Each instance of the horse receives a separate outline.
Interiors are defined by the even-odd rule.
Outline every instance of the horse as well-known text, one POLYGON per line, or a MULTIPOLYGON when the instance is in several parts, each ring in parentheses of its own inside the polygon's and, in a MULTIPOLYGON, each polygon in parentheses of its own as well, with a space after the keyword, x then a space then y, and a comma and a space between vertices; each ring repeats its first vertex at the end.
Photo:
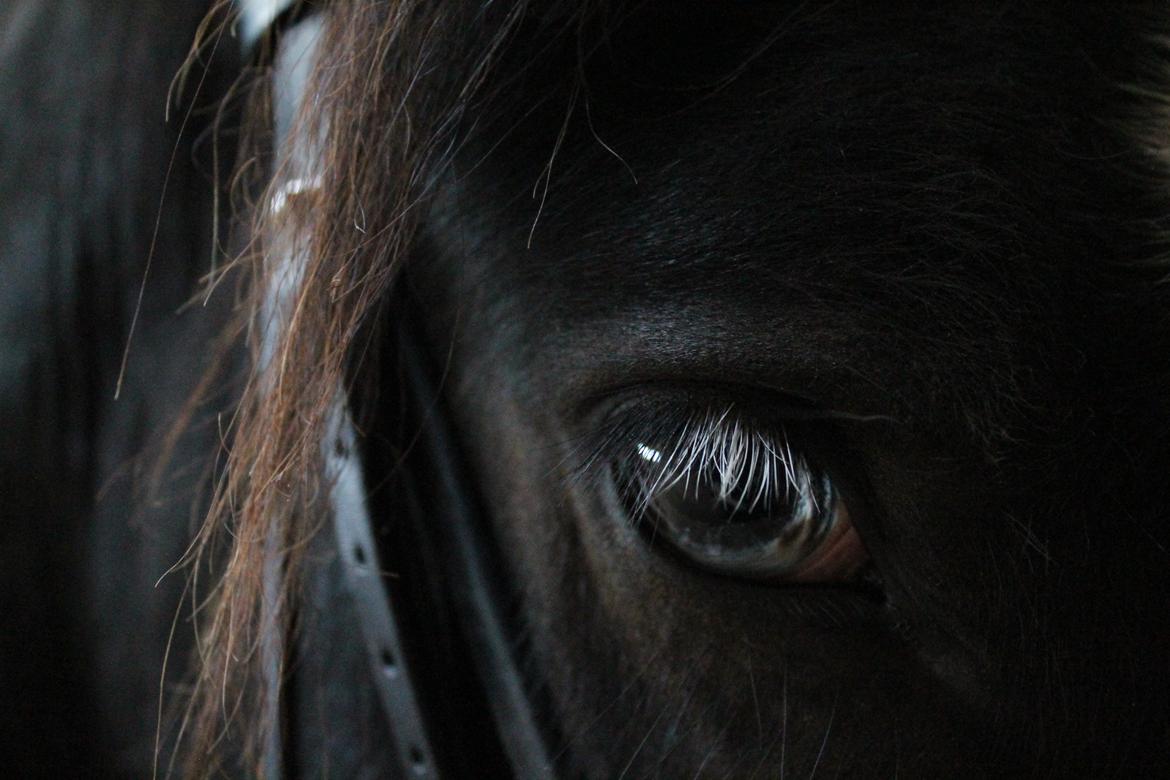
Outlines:
POLYGON ((0 101, 25 109, 3 128, 6 297, 5 418, 16 420, 5 455, 5 677, 19 675, 8 748, 19 769, 281 776, 860 777, 1156 775, 1170 767, 1170 640, 1162 597, 1170 583, 1166 291, 1168 10, 1158 5, 805 2, 444 2, 352 0, 189 9, 176 21, 156 3, 78 13, 29 0, 2 13, 4 73, 0 101), (28 98, 51 74, 76 91, 77 62, 93 60, 82 100, 28 98), (148 120, 178 72, 188 108, 163 130, 148 120), (123 93, 131 71, 150 83, 123 93))

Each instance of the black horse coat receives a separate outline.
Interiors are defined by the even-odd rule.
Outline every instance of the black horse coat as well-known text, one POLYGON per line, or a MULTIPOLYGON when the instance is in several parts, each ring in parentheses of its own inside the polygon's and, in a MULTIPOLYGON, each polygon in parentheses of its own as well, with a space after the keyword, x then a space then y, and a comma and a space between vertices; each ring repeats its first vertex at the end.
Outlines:
MULTIPOLYGON (((533 22, 519 30, 499 66, 501 88, 421 220, 421 264, 408 275, 433 352, 450 360, 446 401, 518 589, 541 713, 553 726, 560 769, 589 775, 840 771, 876 774, 1165 770, 1168 764, 1170 653, 1166 623, 1170 321, 1164 289, 1167 199, 1165 8, 876 10, 851 2, 781 15, 782 4, 678 5, 631 14, 589 59, 533 22), (670 412, 734 406, 762 428, 778 419, 841 479, 875 570, 861 600, 820 579, 794 588, 710 572, 628 524, 609 465, 629 456, 596 433, 622 403, 655 412, 621 424, 671 441, 670 412)), ((168 122, 168 91, 207 8, 162 4, 15 0, 0 12, 0 672, 7 694, 0 721, 6 758, 16 773, 143 775, 174 749, 192 639, 182 575, 163 576, 182 557, 207 506, 207 487, 246 362, 211 365, 232 304, 230 291, 203 298, 198 281, 225 255, 213 227, 235 141, 215 136, 216 110, 243 66, 235 41, 224 38, 188 76, 168 122), (226 393, 187 407, 201 378, 214 369, 226 393), (166 438, 189 415, 177 444, 166 438), (161 475, 151 458, 170 452, 161 475)), ((333 550, 320 537, 302 605, 313 629, 300 637, 288 693, 294 727, 289 769, 309 775, 390 771, 383 721, 333 550)))

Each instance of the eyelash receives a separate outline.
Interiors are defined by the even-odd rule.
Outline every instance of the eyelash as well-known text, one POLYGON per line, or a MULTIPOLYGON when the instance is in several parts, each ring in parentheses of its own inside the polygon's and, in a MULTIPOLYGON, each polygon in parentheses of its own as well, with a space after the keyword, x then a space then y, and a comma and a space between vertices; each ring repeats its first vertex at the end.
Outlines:
POLYGON ((786 500, 794 489, 799 493, 803 488, 798 479, 807 481, 809 471, 803 459, 793 455, 785 435, 773 441, 762 432, 747 427, 728 407, 718 414, 710 412, 694 416, 676 436, 665 441, 675 441, 675 449, 667 456, 652 450, 659 458, 646 458, 647 445, 640 443, 634 449, 641 457, 636 461, 628 455, 624 466, 637 486, 638 521, 654 497, 684 480, 684 492, 691 487, 690 480, 694 476, 696 493, 699 488, 697 475, 703 471, 717 475, 719 498, 738 510, 745 509, 749 513, 762 506, 765 511, 770 511, 783 483, 783 496, 786 500))
POLYGON ((609 417, 611 421, 601 434, 601 442, 589 456, 573 479, 596 478, 615 468, 628 488, 638 491, 631 497, 636 511, 629 519, 634 523, 641 521, 648 505, 657 494, 675 485, 679 479, 688 479, 699 468, 706 467, 717 476, 721 494, 749 511, 761 506, 768 510, 783 483, 783 498, 805 487, 796 480, 807 480, 810 470, 804 458, 793 451, 785 432, 773 433, 744 418, 731 403, 687 409, 654 407, 620 409, 609 417), (670 442, 670 452, 651 449, 648 442, 670 442))

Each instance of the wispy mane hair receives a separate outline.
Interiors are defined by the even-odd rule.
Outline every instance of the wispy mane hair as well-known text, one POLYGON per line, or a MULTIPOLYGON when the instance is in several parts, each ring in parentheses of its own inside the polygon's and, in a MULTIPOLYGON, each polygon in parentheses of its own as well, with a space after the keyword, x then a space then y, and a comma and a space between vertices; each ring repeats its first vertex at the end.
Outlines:
POLYGON ((347 392, 357 375, 380 309, 412 247, 426 203, 464 136, 469 117, 491 97, 483 88, 503 48, 529 10, 527 0, 504 3, 437 3, 426 0, 337 0, 327 4, 319 52, 301 112, 285 145, 315 150, 314 186, 273 207, 291 174, 272 161, 282 159, 268 147, 272 138, 271 85, 262 77, 253 89, 235 188, 246 195, 246 248, 231 269, 242 274, 244 291, 235 330, 248 343, 252 366, 227 433, 228 449, 207 517, 187 558, 192 584, 208 577, 213 583, 198 595, 196 683, 181 726, 179 751, 188 774, 202 776, 234 768, 261 775, 263 746, 275 725, 269 711, 277 691, 261 669, 265 636, 290 634, 307 541, 325 523, 327 488, 321 449, 338 394, 347 392), (287 282, 290 243, 300 266, 277 328, 264 322, 274 287, 287 282), (279 584, 265 583, 264 568, 274 554, 280 562, 279 584))

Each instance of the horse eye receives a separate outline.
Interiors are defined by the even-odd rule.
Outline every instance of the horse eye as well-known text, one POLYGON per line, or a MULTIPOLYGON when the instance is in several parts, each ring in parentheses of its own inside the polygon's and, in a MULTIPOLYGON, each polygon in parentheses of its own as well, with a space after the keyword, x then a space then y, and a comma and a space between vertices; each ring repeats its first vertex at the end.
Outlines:
POLYGON ((618 469, 618 483, 626 511, 654 543, 662 543, 699 567, 725 575, 789 583, 825 583, 850 581, 867 562, 868 555, 850 518, 849 509, 829 474, 812 466, 787 445, 735 425, 727 429, 718 425, 685 433, 679 441, 639 442, 618 469))

